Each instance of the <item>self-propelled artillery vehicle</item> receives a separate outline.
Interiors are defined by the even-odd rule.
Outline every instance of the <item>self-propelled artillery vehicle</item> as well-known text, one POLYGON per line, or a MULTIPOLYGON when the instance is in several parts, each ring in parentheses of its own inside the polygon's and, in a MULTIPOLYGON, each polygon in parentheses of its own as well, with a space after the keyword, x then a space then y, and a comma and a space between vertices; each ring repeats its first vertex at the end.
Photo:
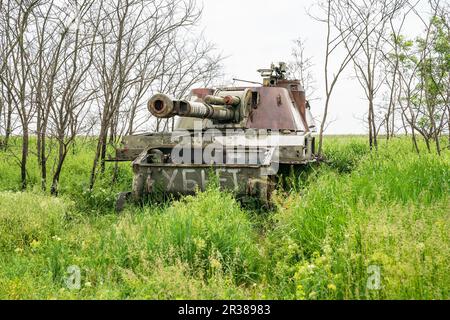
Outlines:
POLYGON ((282 63, 260 70, 264 82, 258 86, 226 87, 213 89, 207 88, 193 89, 187 99, 175 99, 163 93, 154 94, 147 103, 148 110, 154 117, 162 119, 176 118, 174 131, 124 136, 121 147, 116 154, 116 161, 131 160, 134 176, 131 192, 120 194, 117 206, 120 211, 126 197, 138 201, 153 193, 159 192, 171 194, 192 194, 198 189, 204 190, 212 174, 216 174, 221 188, 231 190, 238 196, 250 196, 267 203, 280 172, 285 172, 286 168, 302 166, 309 162, 315 161, 314 149, 316 127, 301 83, 297 80, 288 80, 286 76, 286 65, 282 63))

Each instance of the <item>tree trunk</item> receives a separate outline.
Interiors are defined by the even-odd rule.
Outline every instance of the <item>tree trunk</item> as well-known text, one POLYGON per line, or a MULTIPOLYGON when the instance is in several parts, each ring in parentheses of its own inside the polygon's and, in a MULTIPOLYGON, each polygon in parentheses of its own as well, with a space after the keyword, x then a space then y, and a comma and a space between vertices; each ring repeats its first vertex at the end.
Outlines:
POLYGON ((52 179, 51 194, 56 196, 57 194, 58 196, 58 188, 60 177, 60 176, 65 159, 67 154, 67 150, 66 146, 63 141, 64 137, 59 139, 59 144, 58 163, 54 174, 52 179))
POLYGON ((447 108, 448 111, 447 116, 448 134, 448 147, 450 150, 450 108, 447 108))
POLYGON ((320 128, 319 135, 318 154, 318 155, 322 155, 323 139, 323 134, 327 117, 329 102, 330 95, 327 95, 325 103, 324 114, 322 118, 322 122, 320 128))
POLYGON ((413 144, 415 148, 415 150, 417 153, 418 154, 420 153, 419 148, 418 146, 416 137, 414 128, 412 128, 412 138, 413 144))
POLYGON ((36 126, 37 140, 36 147, 37 155, 38 165, 41 166, 42 155, 41 154, 42 150, 41 149, 41 140, 42 136, 41 129, 42 131, 41 125, 42 123, 41 118, 42 120, 41 111, 41 107, 39 104, 37 110, 36 122, 36 126))
POLYGON ((48 116, 44 116, 41 123, 40 130, 38 133, 38 138, 40 138, 40 149, 38 154, 41 171, 41 187, 43 191, 47 191, 47 160, 46 151, 47 153, 46 146, 46 138, 47 130, 48 116))
MULTIPOLYGON (((5 114, 4 111, 5 104, 4 101, 0 95, 0 124, 1 126, 2 118, 3 114, 5 114)), ((1 135, 0 136, 0 151, 3 147, 3 142, 1 138, 1 135)), ((0 90, 2 90, 2 87, 0 87, 0 90)), ((1 134, 1 131, 0 133, 1 134)))
POLYGON ((430 141, 429 143, 429 138, 424 136, 424 141, 425 141, 428 152, 431 152, 430 141))
POLYGON ((8 147, 10 136, 12 132, 12 127, 11 129, 12 123, 12 114, 13 112, 12 99, 9 93, 8 94, 7 108, 6 125, 5 132, 4 145, 5 150, 8 147))
POLYGON ((384 121, 387 123, 385 124, 386 130, 386 140, 389 141, 390 137, 390 125, 389 123, 390 119, 390 115, 388 110, 388 114, 384 117, 384 121))
POLYGON ((105 161, 107 145, 107 130, 101 139, 101 152, 100 157, 101 155, 100 162, 101 170, 101 174, 104 174, 105 170, 105 161))
POLYGON ((391 132, 390 136, 391 138, 394 137, 395 123, 395 103, 394 105, 393 103, 391 112, 392 118, 391 128, 391 132))
POLYGON ((96 177, 96 172, 98 164, 102 151, 103 145, 106 144, 106 132, 107 130, 104 118, 101 125, 100 132, 98 138, 97 145, 90 177, 90 182, 89 186, 90 190, 92 190, 95 183, 96 177))
POLYGON ((369 146, 371 151, 373 148, 373 133, 372 129, 373 129, 372 123, 372 119, 371 104, 369 100, 368 120, 369 134, 369 146))
POLYGON ((114 184, 117 182, 119 170, 118 164, 117 160, 114 165, 114 169, 113 173, 112 182, 114 184))
POLYGON ((41 171, 41 187, 43 191, 46 191, 47 181, 47 169, 46 164, 47 166, 46 147, 46 138, 44 133, 41 138, 41 149, 40 153, 41 157, 40 161, 41 171))
POLYGON ((436 147, 437 152, 440 157, 441 153, 440 138, 440 137, 437 131, 436 131, 434 136, 436 147))
POLYGON ((24 190, 27 188, 27 170, 26 172, 27 165, 27 161, 29 145, 29 138, 28 125, 25 124, 23 127, 22 144, 22 148, 21 169, 21 189, 24 190))
POLYGON ((371 115, 372 120, 372 124, 373 140, 373 144, 375 148, 376 152, 378 150, 377 135, 376 125, 375 120, 374 107, 373 103, 373 99, 372 97, 371 104, 371 109, 372 117, 371 115))

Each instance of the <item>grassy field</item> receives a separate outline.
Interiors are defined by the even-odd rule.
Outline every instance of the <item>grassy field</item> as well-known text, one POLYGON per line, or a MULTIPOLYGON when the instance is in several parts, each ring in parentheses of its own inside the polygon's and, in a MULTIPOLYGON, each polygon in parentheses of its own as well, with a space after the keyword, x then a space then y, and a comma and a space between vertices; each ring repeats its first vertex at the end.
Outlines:
POLYGON ((369 151, 364 137, 334 137, 325 139, 327 163, 309 167, 298 177, 290 176, 289 189, 277 190, 274 195, 275 209, 266 212, 241 206, 232 196, 212 186, 205 192, 176 201, 142 206, 129 206, 118 216, 113 210, 116 192, 130 189, 131 175, 129 164, 120 164, 118 182, 111 184, 113 164, 109 164, 106 172, 91 193, 87 188, 93 152, 89 142, 79 142, 69 156, 62 174, 59 198, 52 197, 40 191, 39 170, 34 156, 30 155, 29 176, 30 186, 27 192, 17 192, 20 185, 19 167, 10 152, 0 152, 0 299, 204 299, 238 299, 242 298, 269 299, 450 299, 450 151, 446 150, 441 157, 424 151, 419 155, 414 153, 409 139, 381 140, 378 153, 369 151), (81 288, 69 289, 66 282, 69 266, 77 266, 81 273, 81 288))

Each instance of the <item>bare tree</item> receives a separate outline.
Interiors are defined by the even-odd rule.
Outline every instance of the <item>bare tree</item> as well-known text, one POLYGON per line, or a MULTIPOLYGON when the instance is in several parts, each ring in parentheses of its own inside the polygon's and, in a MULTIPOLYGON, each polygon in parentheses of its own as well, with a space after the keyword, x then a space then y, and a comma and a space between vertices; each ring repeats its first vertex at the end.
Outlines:
MULTIPOLYGON (((156 87, 157 91, 167 93, 174 97, 179 99, 187 97, 189 91, 193 86, 208 87, 215 83, 221 76, 222 68, 221 64, 223 57, 219 54, 214 54, 215 48, 213 44, 205 40, 202 34, 197 37, 193 38, 189 36, 176 39, 164 63, 163 73, 159 79, 156 87)), ((155 119, 156 124, 155 131, 166 131, 174 129, 175 118, 167 119, 159 119, 155 119)))
POLYGON ((98 13, 98 9, 102 7, 101 3, 96 7, 95 1, 89 0, 85 0, 75 7, 76 17, 66 25, 63 22, 68 20, 63 18, 60 22, 67 34, 63 42, 63 47, 59 54, 64 63, 58 75, 57 95, 53 99, 54 103, 51 104, 50 115, 54 126, 53 135, 56 139, 58 143, 58 156, 54 173, 52 179, 51 194, 57 194, 59 181, 62 168, 70 146, 74 141, 83 123, 84 118, 87 114, 86 109, 93 101, 97 92, 96 88, 91 86, 88 79, 89 71, 93 63, 94 52, 99 26, 102 19, 98 13), (81 24, 84 26, 81 31, 81 24), (77 25, 73 25, 76 21, 77 25))
POLYGON ((96 151, 91 172, 90 187, 94 185, 99 162, 101 171, 104 171, 104 162, 106 153, 108 132, 114 136, 116 127, 113 121, 117 117, 129 87, 133 85, 136 75, 134 71, 141 60, 161 39, 180 28, 191 26, 197 22, 201 13, 196 7, 194 0, 180 0, 176 1, 160 0, 117 0, 113 3, 104 4, 102 16, 106 17, 99 29, 99 46, 96 50, 94 62, 95 70, 98 75, 96 79, 101 89, 101 94, 98 101, 101 116, 100 129, 96 151))
POLYGON ((6 145, 16 118, 21 122, 18 130, 22 135, 22 155, 18 161, 21 167, 22 189, 27 187, 27 162, 29 151, 29 135, 35 132, 37 137, 36 153, 40 169, 42 190, 47 188, 48 161, 53 146, 57 147, 57 156, 52 171, 51 194, 57 194, 59 181, 65 159, 79 132, 99 135, 90 179, 90 187, 94 185, 98 167, 103 171, 106 151, 108 143, 114 148, 123 134, 131 134, 141 126, 148 125, 149 116, 145 109, 145 103, 150 94, 159 88, 178 97, 186 96, 191 86, 198 84, 209 84, 220 72, 221 55, 214 55, 214 46, 201 36, 191 36, 190 31, 197 22, 201 13, 194 0, 117 0, 105 3, 92 0, 73 1, 69 0, 0 0, 0 128, 5 134, 1 144, 6 145))
MULTIPOLYGON (((129 109, 124 111, 125 122, 128 123, 128 128, 124 126, 124 130, 129 135, 133 134, 140 125, 135 123, 138 117, 138 115, 142 109, 145 109, 146 103, 145 99, 152 90, 152 86, 157 78, 162 76, 161 72, 164 72, 164 67, 168 53, 168 51, 171 47, 173 41, 169 35, 166 40, 161 39, 158 44, 155 45, 153 49, 142 56, 142 62, 138 63, 136 70, 136 80, 132 86, 129 87, 128 100, 129 109)), ((145 123, 149 118, 145 117, 145 123)))
MULTIPOLYGON (((388 105, 384 118, 386 129, 387 141, 394 135, 396 107, 396 98, 398 90, 398 84, 397 86, 398 78, 399 64, 398 47, 399 43, 398 38, 404 25, 405 21, 411 10, 412 6, 405 12, 404 12, 398 27, 395 26, 394 14, 389 19, 389 28, 388 30, 390 34, 383 36, 383 40, 389 48, 381 51, 383 57, 384 67, 386 74, 385 82, 389 92, 388 95, 388 105)), ((418 0, 415 5, 420 1, 418 0)))
POLYGON ((364 90, 368 103, 368 112, 369 140, 370 148, 374 147, 377 148, 377 134, 375 112, 375 100, 377 93, 384 81, 383 71, 380 67, 383 58, 384 42, 388 22, 394 18, 396 14, 406 3, 406 1, 400 0, 391 1, 383 0, 377 0, 366 2, 355 9, 357 12, 357 17, 363 21, 364 29, 367 36, 362 44, 361 54, 354 57, 354 62, 357 78, 361 86, 364 90), (380 15, 380 21, 370 21, 371 16, 380 15), (373 30, 372 34, 368 36, 369 30, 373 30))
MULTIPOLYGON (((6 70, 12 49, 15 47, 16 43, 10 36, 10 11, 12 10, 10 2, 7 3, 2 0, 0 3, 0 78, 6 79, 6 70)), ((11 95, 8 91, 5 81, 0 81, 0 134, 4 131, 4 137, 2 141, 0 141, 0 147, 7 149, 8 142, 11 132, 11 125, 13 109, 11 95)))
POLYGON ((20 1, 7 1, 3 19, 7 21, 6 41, 10 46, 6 55, 7 59, 2 66, 3 70, 1 80, 13 107, 17 112, 21 123, 22 137, 22 152, 20 160, 21 174, 21 186, 24 190, 27 185, 27 164, 29 149, 30 124, 35 110, 30 102, 33 88, 29 85, 29 76, 32 70, 30 62, 31 56, 30 50, 36 38, 28 35, 30 20, 33 12, 40 4, 39 0, 30 1, 22 0, 20 1))
POLYGON ((13 107, 12 94, 9 82, 7 79, 7 75, 8 67, 10 67, 10 59, 12 52, 17 45, 17 40, 11 34, 11 16, 13 13, 15 7, 11 1, 2 1, 0 8, 0 82, 1 96, 0 96, 2 108, 0 113, 2 114, 3 120, 0 124, 4 131, 5 135, 1 144, 6 150, 12 130, 12 121, 13 107))
MULTIPOLYGON (((310 13, 313 18, 318 21, 326 24, 327 29, 324 70, 325 82, 325 98, 324 109, 319 134, 318 154, 322 155, 323 135, 326 127, 328 112, 331 96, 340 77, 348 65, 354 58, 366 40, 373 32, 373 28, 366 30, 364 27, 364 21, 356 19, 353 7, 350 3, 352 1, 328 0, 318 1, 317 6, 321 12, 318 17, 310 13), (338 59, 336 70, 330 70, 331 61, 335 54, 342 48, 347 49, 343 55, 338 59), (350 43, 346 42, 347 37, 351 37, 355 40, 350 43)), ((386 17, 373 16, 369 21, 371 25, 376 25, 386 17)))
POLYGON ((29 61, 32 71, 29 76, 30 85, 33 89, 32 103, 35 107, 36 111, 37 158, 41 171, 41 188, 46 191, 47 181, 47 131, 50 112, 54 105, 55 86, 57 86, 57 76, 64 61, 62 52, 64 43, 68 33, 68 29, 61 22, 62 15, 66 19, 62 11, 55 4, 53 0, 39 7, 33 14, 33 26, 36 33, 36 39, 32 55, 34 59, 29 61))
POLYGON ((314 76, 313 69, 314 65, 312 61, 312 57, 306 54, 306 40, 300 38, 293 40, 294 44, 291 55, 293 60, 289 64, 289 69, 293 76, 300 81, 310 101, 316 99, 314 97, 317 89, 316 86, 316 81, 314 76))

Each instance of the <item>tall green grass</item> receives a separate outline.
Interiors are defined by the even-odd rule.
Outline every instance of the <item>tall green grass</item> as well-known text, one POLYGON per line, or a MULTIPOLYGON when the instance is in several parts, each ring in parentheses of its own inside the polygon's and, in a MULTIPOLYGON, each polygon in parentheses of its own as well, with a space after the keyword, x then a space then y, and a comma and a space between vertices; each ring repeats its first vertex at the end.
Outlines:
POLYGON ((29 169, 30 191, 22 193, 17 192, 19 168, 6 152, 0 153, 0 238, 0 299, 66 299, 81 298, 120 299, 151 298, 155 299, 200 298, 344 299, 450 299, 450 276, 448 270, 450 235, 450 153, 447 149, 442 156, 426 153, 416 155, 407 139, 381 140, 378 152, 370 152, 363 137, 325 139, 326 162, 303 170, 274 195, 275 208, 262 214, 241 206, 230 194, 220 191, 213 185, 204 192, 175 201, 141 206, 129 205, 120 216, 113 212, 115 196, 119 190, 126 190, 131 182, 131 171, 126 164, 120 167, 118 182, 111 184, 112 168, 110 164, 93 191, 86 191, 93 148, 83 144, 69 157, 61 179, 61 197, 55 198, 39 191, 38 167, 32 158, 29 169), (65 283, 68 266, 77 265, 81 271, 81 289, 70 290, 65 283), (369 285, 374 267, 380 271, 380 287, 374 288, 369 285))
MULTIPOLYGON (((316 180, 310 184, 303 195, 291 194, 279 204, 279 210, 275 215, 276 225, 270 237, 269 247, 275 258, 272 262, 274 282, 281 283, 288 278, 286 291, 280 295, 291 294, 292 298, 332 299, 401 298, 426 298, 445 299, 450 297, 449 287, 450 279, 447 264, 443 262, 450 259, 449 242, 450 212, 449 192, 450 180, 449 154, 439 157, 431 154, 415 155, 401 139, 384 146, 376 153, 363 155, 351 172, 344 174, 333 165, 322 167, 316 180), (384 286, 379 290, 367 290, 368 268, 372 265, 380 267, 384 286)), ((348 147, 351 155, 355 149, 354 142, 340 148, 343 155, 348 147)), ((330 158, 337 157, 334 153, 330 158)))

